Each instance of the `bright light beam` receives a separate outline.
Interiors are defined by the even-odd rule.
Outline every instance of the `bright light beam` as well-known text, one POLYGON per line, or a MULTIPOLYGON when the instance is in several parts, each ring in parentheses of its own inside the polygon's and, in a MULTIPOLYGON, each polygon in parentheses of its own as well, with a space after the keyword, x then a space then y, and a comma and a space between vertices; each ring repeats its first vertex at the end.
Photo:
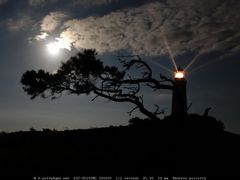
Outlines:
POLYGON ((194 64, 201 54, 198 53, 189 63, 184 69, 186 71, 188 69, 194 64))
POLYGON ((164 34, 164 31, 162 31, 161 34, 165 45, 168 52, 170 56, 170 58, 175 69, 176 71, 177 69, 177 67, 176 62, 173 55, 170 47, 166 38, 164 34))
POLYGON ((172 70, 171 70, 164 66, 159 63, 158 63, 155 61, 151 59, 149 59, 152 63, 165 70, 171 73, 172 73, 172 70))
POLYGON ((217 58, 219 59, 215 59, 209 62, 203 64, 191 70, 190 73, 194 72, 207 66, 215 63, 221 61, 225 59, 222 58, 217 58))
MULTIPOLYGON (((185 68, 184 70, 186 70, 190 68, 196 61, 199 57, 200 56, 204 53, 205 49, 209 48, 211 46, 206 46, 208 47, 201 47, 201 48, 197 54, 189 63, 185 68)), ((207 38, 202 38, 201 41, 208 39, 210 37, 205 37, 207 38)))

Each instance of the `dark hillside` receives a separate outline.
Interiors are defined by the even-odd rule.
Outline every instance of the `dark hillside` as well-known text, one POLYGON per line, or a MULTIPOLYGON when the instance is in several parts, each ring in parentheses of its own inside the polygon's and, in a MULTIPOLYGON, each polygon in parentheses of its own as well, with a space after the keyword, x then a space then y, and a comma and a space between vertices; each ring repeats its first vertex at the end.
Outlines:
POLYGON ((239 176, 240 148, 240 136, 224 131, 221 123, 210 117, 203 117, 196 115, 192 115, 186 120, 167 118, 161 121, 144 121, 127 126, 94 129, 82 130, 56 131, 48 130, 40 131, 18 132, 0 135, 0 161, 1 175, 9 176, 11 175, 18 176, 25 175, 29 176, 92 175, 169 175, 183 176, 239 176))

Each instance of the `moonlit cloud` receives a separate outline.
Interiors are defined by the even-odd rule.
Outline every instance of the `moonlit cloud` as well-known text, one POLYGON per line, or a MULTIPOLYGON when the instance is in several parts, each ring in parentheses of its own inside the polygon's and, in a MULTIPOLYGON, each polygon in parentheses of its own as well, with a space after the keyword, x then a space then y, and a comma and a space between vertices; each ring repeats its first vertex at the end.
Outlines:
POLYGON ((45 40, 49 35, 45 32, 41 32, 42 33, 38 35, 34 38, 38 41, 45 40))
MULTIPOLYGON (((40 25, 41 26, 41 30, 40 34, 36 35, 34 39, 38 41, 46 40, 47 37, 58 27, 62 24, 62 22, 67 16, 65 13, 61 12, 51 12, 51 13, 43 18, 40 25)), ((71 43, 69 40, 61 38, 56 38, 54 42, 52 42, 52 45, 58 49, 66 49, 70 51, 71 49, 71 43)), ((32 42, 32 39, 31 40, 32 42)))
MULTIPOLYGON (((152 2, 138 7, 125 9, 113 12, 103 16, 97 17, 92 16, 82 19, 74 19, 66 20, 61 27, 61 23, 66 16, 63 12, 52 12, 43 19, 41 26, 41 32, 51 32, 56 29, 60 30, 59 38, 67 42, 77 49, 88 48, 95 48, 99 53, 110 52, 126 49, 134 53, 152 56, 163 55, 167 53, 163 40, 165 38, 168 40, 174 54, 177 55, 187 52, 207 53, 215 51, 228 50, 234 52, 239 43, 239 36, 240 20, 238 15, 238 8, 232 8, 233 6, 240 7, 240 2, 234 3, 231 1, 216 1, 210 2, 206 0, 199 1, 195 0, 187 0, 181 1, 169 0, 164 3, 158 2, 152 2)), ((113 1, 100 1, 103 3, 109 3, 113 1)))
POLYGON ((62 12, 56 11, 58 12, 52 12, 48 15, 43 18, 41 24, 41 31, 44 32, 50 32, 54 31, 57 27, 61 25, 61 22, 68 16, 62 12))
POLYGON ((56 39, 55 43, 58 48, 61 49, 66 49, 70 51, 71 49, 71 43, 65 39, 60 38, 56 38, 56 39))

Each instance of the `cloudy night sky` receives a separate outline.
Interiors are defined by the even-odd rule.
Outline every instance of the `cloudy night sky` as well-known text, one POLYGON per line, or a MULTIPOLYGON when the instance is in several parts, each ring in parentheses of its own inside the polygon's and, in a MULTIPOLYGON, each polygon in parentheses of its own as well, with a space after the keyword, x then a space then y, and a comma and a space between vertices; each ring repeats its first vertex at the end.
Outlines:
MULTIPOLYGON (((127 125, 130 118, 127 113, 135 106, 127 103, 118 104, 99 98, 92 102, 93 95, 87 96, 69 96, 65 95, 61 98, 56 100, 37 98, 33 100, 24 92, 20 83, 21 77, 25 71, 43 69, 50 72, 55 72, 61 63, 73 56, 80 50, 84 48, 92 48, 97 50, 99 58, 109 65, 119 65, 117 55, 139 54, 152 68, 158 78, 160 73, 172 78, 173 65, 168 52, 170 48, 177 65, 183 68, 187 67, 187 77, 188 104, 192 103, 189 112, 202 114, 207 107, 212 107, 210 114, 225 124, 226 130, 240 134, 240 78, 239 74, 240 64, 240 0, 234 0, 152 0, 28 0, 0 0, 0 32, 1 36, 0 47, 0 130, 9 132, 23 130, 27 130, 32 127, 38 130, 45 128, 56 129, 60 130, 99 127, 114 125, 127 125)), ((171 92, 164 90, 154 92, 147 90, 144 97, 144 101, 149 109, 154 109, 153 104, 159 104, 160 108, 166 110, 166 115, 171 114, 171 92)), ((145 117, 135 110, 133 116, 145 117)))

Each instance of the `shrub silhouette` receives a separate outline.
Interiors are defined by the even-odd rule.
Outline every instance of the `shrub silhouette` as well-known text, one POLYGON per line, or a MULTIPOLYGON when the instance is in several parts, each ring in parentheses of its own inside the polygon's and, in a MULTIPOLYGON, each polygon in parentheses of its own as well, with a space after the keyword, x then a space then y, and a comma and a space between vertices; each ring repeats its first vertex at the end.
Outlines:
POLYGON ((144 125, 150 124, 153 123, 153 120, 147 118, 143 119, 142 119, 138 117, 134 117, 129 120, 129 125, 139 126, 144 125))
POLYGON ((225 128, 224 124, 220 121, 213 117, 209 116, 203 116, 196 114, 189 114, 188 117, 188 123, 192 125, 195 129, 203 130, 214 131, 223 131, 225 128))

